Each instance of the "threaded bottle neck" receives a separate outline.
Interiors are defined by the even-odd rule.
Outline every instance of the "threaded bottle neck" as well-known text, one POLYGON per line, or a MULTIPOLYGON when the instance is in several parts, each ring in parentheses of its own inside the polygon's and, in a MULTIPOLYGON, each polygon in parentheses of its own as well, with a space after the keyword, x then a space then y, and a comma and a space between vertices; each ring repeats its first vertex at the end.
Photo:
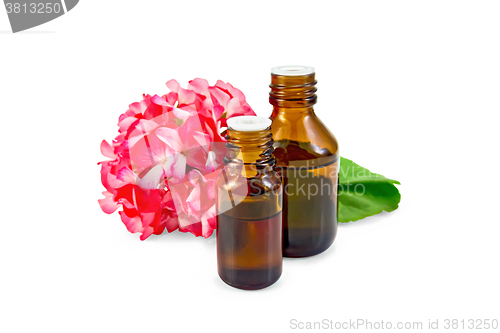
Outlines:
POLYGON ((313 72, 297 75, 292 75, 285 71, 273 71, 271 74, 270 94, 269 101, 275 108, 308 108, 313 106, 317 101, 315 73, 313 72))
POLYGON ((254 164, 258 167, 271 167, 275 165, 275 160, 272 154, 274 152, 272 135, 270 127, 259 131, 239 131, 228 127, 226 136, 227 144, 226 142, 227 153, 223 163, 228 166, 232 166, 244 164, 254 164))

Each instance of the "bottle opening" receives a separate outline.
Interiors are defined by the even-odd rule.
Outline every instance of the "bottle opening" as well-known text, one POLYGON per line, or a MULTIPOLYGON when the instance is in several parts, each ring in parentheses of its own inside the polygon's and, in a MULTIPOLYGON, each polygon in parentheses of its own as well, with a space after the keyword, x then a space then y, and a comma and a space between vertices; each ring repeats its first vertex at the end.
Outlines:
POLYGON ((306 66, 289 65, 287 66, 281 66, 275 67, 271 69, 271 74, 285 76, 300 76, 313 74, 316 72, 315 71, 314 67, 306 66))
POLYGON ((228 128, 233 130, 240 131, 261 131, 266 129, 271 126, 272 121, 268 118, 255 116, 240 116, 236 117, 228 118, 227 122, 228 128))

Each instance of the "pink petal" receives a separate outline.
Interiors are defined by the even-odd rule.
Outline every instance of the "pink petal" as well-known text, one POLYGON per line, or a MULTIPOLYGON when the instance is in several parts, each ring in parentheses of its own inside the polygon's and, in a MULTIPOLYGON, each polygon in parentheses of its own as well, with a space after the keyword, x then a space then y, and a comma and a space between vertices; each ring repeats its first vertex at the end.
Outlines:
POLYGON ((141 102, 136 102, 129 105, 129 109, 126 113, 126 114, 129 113, 129 116, 133 116, 137 114, 141 113, 144 111, 141 105, 141 102))
POLYGON ((193 116, 188 118, 187 118, 183 124, 178 129, 179 134, 183 141, 187 141, 188 139, 192 138, 192 134, 194 131, 203 132, 202 121, 203 117, 193 116))
POLYGON ((113 192, 114 188, 113 188, 110 183, 109 185, 108 176, 111 170, 111 166, 109 161, 104 161, 106 162, 100 162, 97 164, 101 164, 101 182, 106 189, 108 191, 113 192))
POLYGON ((146 135, 150 134, 152 132, 158 127, 158 123, 157 123, 153 120, 151 120, 141 119, 134 130, 130 133, 128 141, 128 144, 130 148, 132 147, 141 139, 146 135))
MULTIPOLYGON (((194 216, 189 215, 185 214, 182 214, 178 216, 178 218, 180 231, 186 232, 190 231, 185 229, 200 221, 194 216)), ((195 234, 196 236, 200 236, 200 234, 195 234)))
POLYGON ((207 151, 208 151, 211 142, 213 141, 209 135, 205 133, 197 131, 195 131, 191 133, 191 134, 194 139, 194 143, 191 139, 191 142, 188 142, 187 149, 191 149, 200 147, 207 151))
POLYGON ((152 102, 158 105, 163 106, 172 106, 168 104, 166 100, 157 95, 154 95, 152 99, 152 102))
POLYGON ((170 147, 176 152, 179 152, 183 150, 183 145, 178 132, 174 129, 165 127, 161 127, 157 129, 155 133, 158 138, 165 143, 170 147))
POLYGON ((219 120, 222 116, 225 111, 225 108, 221 105, 218 105, 214 106, 213 110, 215 118, 215 120, 219 120))
POLYGON ((187 186, 183 183, 182 183, 172 186, 171 184, 171 191, 170 191, 175 210, 176 215, 186 214, 185 213, 187 210, 186 200, 185 200, 188 196, 189 194, 187 186))
POLYGON ((106 141, 104 139, 101 143, 100 148, 102 155, 109 158, 114 159, 116 158, 116 155, 114 153, 113 147, 106 141))
POLYGON ((110 187, 114 189, 116 189, 124 185, 124 183, 116 178, 118 177, 111 173, 110 172, 107 176, 107 181, 110 187))
POLYGON ((173 192, 168 189, 164 195, 162 199, 162 207, 163 207, 166 214, 171 214, 176 215, 174 214, 175 210, 175 204, 173 198, 172 193, 173 192))
POLYGON ((229 118, 236 114, 241 113, 242 115, 243 111, 243 108, 242 110, 240 99, 238 98, 232 98, 228 103, 225 110, 226 112, 226 118, 229 118))
POLYGON ((229 83, 224 83, 223 81, 219 80, 216 83, 215 87, 216 87, 225 91, 232 97, 230 98, 240 98, 241 100, 245 100, 245 96, 244 95, 239 89, 235 88, 229 83))
POLYGON ((206 184, 208 197, 210 199, 214 199, 215 197, 216 192, 215 181, 216 181, 218 176, 222 169, 211 172, 204 175, 204 180, 206 184))
POLYGON ((166 177, 170 177, 173 175, 172 166, 175 162, 175 155, 170 155, 166 157, 166 160, 164 164, 163 165, 164 172, 166 177))
POLYGON ((173 106, 174 105, 178 102, 178 94, 175 92, 171 92, 164 96, 165 99, 169 104, 173 106))
POLYGON ((113 196, 114 198, 114 195, 107 191, 102 192, 102 194, 106 197, 103 199, 99 199, 98 201, 101 208, 106 214, 111 214, 116 211, 119 207, 118 203, 114 201, 113 196))
POLYGON ((154 230, 154 228, 152 227, 148 227, 144 228, 143 232, 140 237, 141 242, 142 241, 146 240, 149 236, 153 234, 154 230))
POLYGON ((213 213, 210 215, 207 214, 207 218, 210 226, 212 229, 216 229, 216 221, 215 204, 213 207, 213 213))
POLYGON ((154 166, 143 178, 138 181, 138 184, 141 188, 146 189, 157 189, 161 179, 164 174, 163 164, 159 164, 155 166, 154 166))
POLYGON ((179 90, 180 86, 178 82, 174 79, 167 81, 166 86, 173 92, 177 92, 179 90))
POLYGON ((186 163, 186 157, 183 155, 178 153, 175 164, 173 166, 173 176, 177 178, 183 178, 185 177, 186 163))
POLYGON ((181 88, 180 88, 178 92, 179 105, 189 105, 194 103, 196 99, 196 95, 195 92, 181 88))
POLYGON ((183 106, 189 105, 194 103, 196 99, 196 95, 194 91, 185 89, 182 88, 176 80, 171 80, 166 83, 166 84, 169 89, 173 92, 174 92, 178 94, 178 101, 179 105, 185 105, 183 106))
POLYGON ((202 170, 205 168, 206 158, 207 154, 204 149, 201 148, 203 147, 196 147, 191 149, 187 150, 187 153, 186 157, 187 159, 186 163, 191 166, 199 169, 202 170))
POLYGON ((125 167, 121 169, 120 170, 117 174, 116 178, 122 182, 126 184, 135 184, 136 182, 136 176, 133 171, 126 167, 125 167))
POLYGON ((214 105, 218 105, 219 104, 223 106, 224 107, 226 106, 230 99, 230 97, 227 93, 216 87, 210 87, 209 89, 212 100, 214 105))
POLYGON ((197 186, 195 186, 186 200, 186 201, 188 205, 193 211, 198 212, 200 211, 201 204, 200 202, 200 198, 201 194, 200 187, 198 184, 197 186))
POLYGON ((136 208, 135 205, 128 200, 124 198, 119 198, 117 202, 127 208, 133 210, 136 208))
POLYGON ((194 91, 199 94, 209 97, 209 91, 208 89, 209 85, 207 80, 199 78, 195 78, 189 82, 188 88, 194 91))
POLYGON ((145 98, 143 101, 130 104, 129 106, 129 110, 125 113, 129 116, 135 116, 136 114, 140 114, 144 112, 146 110, 150 103, 150 100, 148 95, 145 95, 144 98, 145 98))
POLYGON ((128 232, 134 233, 141 232, 143 229, 142 222, 139 216, 132 217, 132 218, 127 216, 123 211, 120 211, 119 213, 123 223, 124 223, 127 228, 128 232))
POLYGON ((129 149, 130 158, 130 162, 133 169, 138 174, 143 171, 144 168, 152 167, 161 162, 165 159, 166 155, 167 145, 160 140, 155 134, 151 134, 141 138, 134 146, 129 149))
POLYGON ((188 174, 188 178, 190 182, 193 186, 195 186, 197 185, 199 181, 204 181, 203 176, 203 175, 199 170, 195 169, 192 169, 188 174))
POLYGON ((143 229, 140 239, 142 241, 146 239, 154 233, 159 234, 165 229, 161 227, 157 229, 156 231, 154 226, 157 218, 160 216, 155 213, 142 213, 140 216, 142 221, 143 229))
POLYGON ((208 172, 212 172, 216 170, 219 165, 216 160, 216 155, 214 151, 209 151, 208 153, 207 160, 205 166, 205 170, 208 172))
POLYGON ((186 119, 187 118, 197 112, 193 111, 186 111, 178 108, 174 108, 173 111, 174 115, 178 118, 182 120, 186 119))
POLYGON ((165 223, 166 228, 169 233, 179 228, 179 224, 178 219, 177 217, 173 217, 169 215, 169 216, 166 217, 163 222, 165 223))
POLYGON ((134 122, 136 122, 139 120, 135 117, 127 117, 121 120, 120 120, 118 125, 119 127, 119 132, 126 132, 134 122))
POLYGON ((212 235, 213 231, 216 227, 216 220, 215 205, 212 206, 212 207, 203 214, 201 218, 202 226, 202 236, 206 238, 210 237, 212 235))
POLYGON ((243 111, 243 115, 254 116, 256 116, 256 114, 250 106, 245 102, 246 103, 242 104, 243 111))

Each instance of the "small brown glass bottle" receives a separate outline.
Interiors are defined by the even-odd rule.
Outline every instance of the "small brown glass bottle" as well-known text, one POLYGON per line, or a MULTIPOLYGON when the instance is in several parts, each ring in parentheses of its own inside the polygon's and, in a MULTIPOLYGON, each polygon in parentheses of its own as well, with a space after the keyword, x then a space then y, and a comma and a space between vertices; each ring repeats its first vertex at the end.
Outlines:
POLYGON ((224 162, 225 166, 217 178, 217 255, 219 276, 226 283, 234 287, 247 290, 262 289, 276 282, 282 274, 282 189, 281 178, 275 169, 275 160, 273 156, 273 141, 270 128, 271 120, 261 117, 243 116, 228 119, 227 140, 227 152, 224 162))
POLYGON ((288 257, 308 257, 322 252, 330 247, 336 237, 337 225, 338 159, 339 161, 338 144, 333 135, 318 118, 313 109, 317 100, 314 68, 302 66, 281 66, 272 69, 270 89, 270 103, 274 106, 271 118, 277 168, 283 177, 284 198, 283 209, 283 256, 288 257))

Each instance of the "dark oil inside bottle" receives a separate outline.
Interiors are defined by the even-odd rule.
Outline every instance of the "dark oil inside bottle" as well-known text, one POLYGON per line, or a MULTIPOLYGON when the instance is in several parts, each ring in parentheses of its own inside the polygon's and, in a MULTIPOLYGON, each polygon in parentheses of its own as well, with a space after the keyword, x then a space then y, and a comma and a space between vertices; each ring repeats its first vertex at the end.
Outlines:
MULTIPOLYGON (((242 289, 251 290, 264 288, 276 282, 282 274, 282 255, 281 240, 282 228, 281 219, 281 212, 269 218, 261 219, 243 219, 224 214, 218 216, 217 234, 218 246, 218 272, 222 280, 231 286, 242 289)), ((240 213, 228 211, 228 213, 240 216, 240 213)), ((234 210, 238 210, 239 206, 235 206, 234 210)))
POLYGON ((337 234, 337 194, 338 154, 333 154, 327 149, 322 149, 309 143, 287 140, 275 141, 275 148, 274 155, 279 162, 276 169, 282 174, 284 196, 283 207, 283 255, 287 257, 307 257, 323 252, 331 246, 337 234))

